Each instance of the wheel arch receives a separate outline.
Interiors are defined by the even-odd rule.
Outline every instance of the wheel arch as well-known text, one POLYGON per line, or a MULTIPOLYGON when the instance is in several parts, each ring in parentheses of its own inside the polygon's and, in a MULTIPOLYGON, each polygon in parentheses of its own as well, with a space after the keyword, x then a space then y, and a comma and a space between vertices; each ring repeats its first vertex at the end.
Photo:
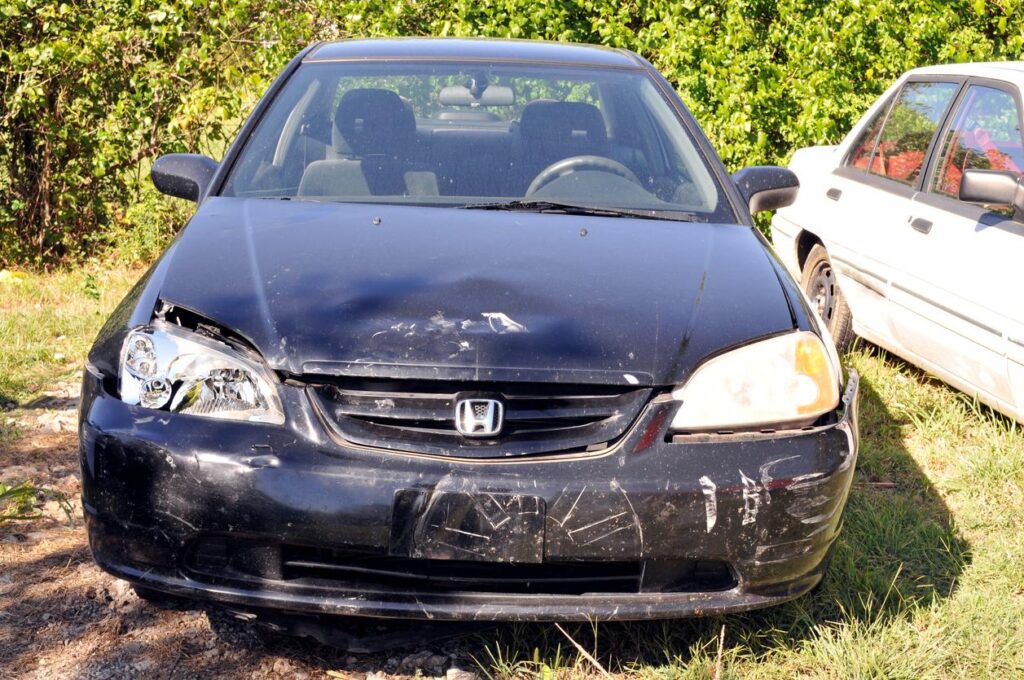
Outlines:
POLYGON ((796 239, 797 263, 801 272, 812 248, 816 245, 820 245, 827 250, 823 242, 818 236, 811 232, 806 230, 802 230, 796 239))

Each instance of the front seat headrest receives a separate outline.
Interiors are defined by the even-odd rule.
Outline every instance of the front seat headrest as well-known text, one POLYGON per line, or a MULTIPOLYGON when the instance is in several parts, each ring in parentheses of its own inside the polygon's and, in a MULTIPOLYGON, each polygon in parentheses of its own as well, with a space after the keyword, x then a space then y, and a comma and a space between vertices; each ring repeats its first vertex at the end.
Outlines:
POLYGON ((519 127, 522 138, 527 141, 538 144, 554 144, 560 146, 572 145, 581 147, 598 148, 603 147, 607 141, 607 133, 603 116, 596 106, 581 102, 567 102, 548 100, 534 100, 525 106, 521 115, 519 127))
POLYGON ((373 155, 399 156, 406 152, 415 141, 416 123, 414 114, 395 92, 385 89, 359 88, 348 91, 342 96, 336 111, 334 125, 342 140, 335 139, 335 147, 339 152, 352 153, 358 156, 373 155))

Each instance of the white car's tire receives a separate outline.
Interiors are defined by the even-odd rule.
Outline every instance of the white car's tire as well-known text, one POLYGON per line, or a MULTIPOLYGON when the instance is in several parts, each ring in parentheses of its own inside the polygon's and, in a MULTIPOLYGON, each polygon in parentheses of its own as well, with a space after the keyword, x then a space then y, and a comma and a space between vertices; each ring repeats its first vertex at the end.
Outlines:
POLYGON ((820 244, 816 244, 811 250, 803 266, 801 284, 808 298, 826 324, 839 351, 843 352, 850 348, 855 338, 852 325, 852 315, 836 279, 834 270, 825 248, 820 244))

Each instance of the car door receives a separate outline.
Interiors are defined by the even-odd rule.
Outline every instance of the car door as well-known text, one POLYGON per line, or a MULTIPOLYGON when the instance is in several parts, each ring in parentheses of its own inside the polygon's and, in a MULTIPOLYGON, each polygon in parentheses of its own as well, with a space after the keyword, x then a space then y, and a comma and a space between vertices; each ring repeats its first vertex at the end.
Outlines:
POLYGON ((905 259, 893 241, 906 224, 906 217, 921 180, 923 169, 937 131, 962 85, 962 79, 953 77, 918 76, 907 80, 893 96, 888 106, 881 109, 853 144, 842 165, 833 172, 826 185, 826 197, 834 203, 833 218, 839 225, 827 247, 840 276, 840 283, 852 312, 856 333, 892 349, 899 350, 896 329, 901 322, 899 310, 892 307, 889 298, 892 281, 899 280, 905 259))
POLYGON ((925 189, 913 199, 901 241, 904 278, 894 282, 893 302, 915 319, 896 328, 900 342, 937 367, 937 373, 948 372, 947 379, 1004 411, 1011 403, 1024 408, 1024 284, 1020 269, 1024 260, 1024 225, 1013 220, 1012 207, 968 204, 958 199, 961 177, 965 169, 995 169, 1021 173, 1024 168, 1024 138, 1022 134, 1022 109, 1019 91, 1009 83, 973 79, 967 83, 944 130, 929 168, 925 189))

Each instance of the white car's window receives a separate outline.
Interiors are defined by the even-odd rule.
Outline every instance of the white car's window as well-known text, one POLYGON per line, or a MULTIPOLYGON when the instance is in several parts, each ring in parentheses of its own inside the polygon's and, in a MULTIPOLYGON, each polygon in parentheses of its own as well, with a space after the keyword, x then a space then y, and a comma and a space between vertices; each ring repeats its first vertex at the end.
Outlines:
POLYGON ((871 174, 881 176, 912 187, 917 182, 930 144, 940 121, 959 87, 959 83, 927 81, 923 82, 910 82, 905 85, 890 112, 874 147, 871 159, 865 166, 871 174))
POLYGON ((1009 93, 997 88, 975 85, 968 89, 945 136, 940 157, 930 184, 932 192, 958 198, 963 172, 968 169, 987 169, 1009 171, 1019 174, 1024 170, 1024 141, 1020 126, 1020 114, 1015 98, 1009 93))
POLYGON ((879 110, 871 121, 867 124, 854 145, 848 157, 847 165, 860 170, 868 170, 878 137, 890 109, 891 105, 886 105, 879 110))

